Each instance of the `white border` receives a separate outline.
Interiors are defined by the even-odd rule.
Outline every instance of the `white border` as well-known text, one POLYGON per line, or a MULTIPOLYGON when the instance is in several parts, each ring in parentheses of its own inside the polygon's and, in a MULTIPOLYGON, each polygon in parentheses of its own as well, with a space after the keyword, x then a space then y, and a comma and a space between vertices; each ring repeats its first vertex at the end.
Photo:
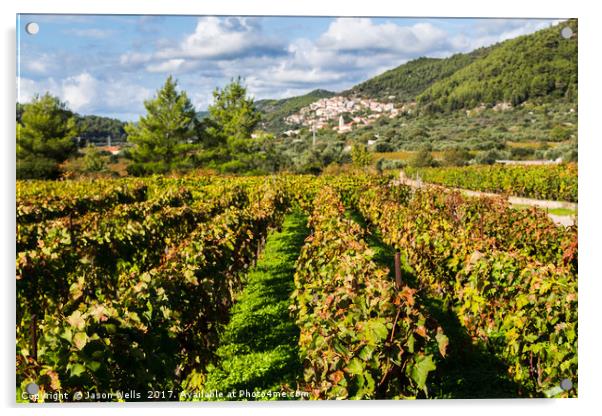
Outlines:
POLYGON ((249 0, 202 1, 198 0, 53 0, 8 0, 0 3, 3 35, 2 74, 3 95, 0 104, 3 128, 1 157, 2 175, 2 245, 4 277, 1 328, 2 332, 0 389, 3 407, 8 407, 8 414, 83 414, 129 413, 162 414, 168 412, 236 414, 249 411, 269 415, 304 415, 311 413, 365 413, 375 406, 386 414, 415 413, 420 414, 499 415, 531 413, 550 415, 588 414, 598 407, 597 398, 601 396, 600 353, 602 325, 599 319, 602 275, 597 257, 602 231, 600 224, 601 207, 600 186, 602 159, 602 118, 600 61, 601 17, 591 2, 564 1, 528 2, 524 0, 506 0, 499 2, 457 0, 448 1, 322 0, 289 1, 249 0), (133 403, 108 407, 77 405, 36 408, 14 407, 14 247, 13 231, 15 226, 14 207, 15 147, 14 143, 15 63, 15 14, 22 13, 145 14, 290 15, 459 17, 537 17, 546 18, 579 17, 579 182, 580 196, 579 209, 580 239, 579 308, 580 315, 579 330, 579 400, 502 400, 394 402, 357 402, 284 403, 210 404, 199 406, 150 404, 141 409, 133 403))

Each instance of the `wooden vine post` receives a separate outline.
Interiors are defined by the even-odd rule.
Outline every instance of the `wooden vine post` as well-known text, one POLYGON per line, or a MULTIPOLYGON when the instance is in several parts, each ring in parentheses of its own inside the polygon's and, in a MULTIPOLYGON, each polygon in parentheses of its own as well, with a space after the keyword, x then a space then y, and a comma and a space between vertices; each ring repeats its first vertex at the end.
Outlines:
POLYGON ((400 290, 402 286, 401 269, 401 264, 400 251, 396 249, 394 260, 395 277, 396 285, 397 289, 400 290))
POLYGON ((31 339, 32 347, 31 356, 36 362, 37 360, 37 328, 37 316, 35 313, 32 315, 31 330, 31 339))

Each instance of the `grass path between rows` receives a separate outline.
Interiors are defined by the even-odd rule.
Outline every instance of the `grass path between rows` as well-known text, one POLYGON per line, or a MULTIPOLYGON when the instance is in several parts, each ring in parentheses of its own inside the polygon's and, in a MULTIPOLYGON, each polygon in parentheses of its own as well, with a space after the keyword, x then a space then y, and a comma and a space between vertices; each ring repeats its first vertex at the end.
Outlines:
MULTIPOLYGON (((437 320, 449 339, 448 353, 447 357, 438 367, 434 374, 429 375, 428 388, 429 396, 433 398, 459 398, 463 399, 482 398, 513 398, 520 397, 520 387, 510 380, 507 374, 507 366, 491 353, 481 346, 474 344, 454 312, 447 309, 441 301, 420 290, 419 282, 412 269, 407 262, 402 253, 402 280, 403 284, 419 290, 422 303, 429 315, 437 320)), ((350 209, 346 212, 350 218, 369 231, 365 237, 366 243, 374 252, 373 260, 380 266, 388 267, 391 281, 395 279, 394 272, 394 249, 383 242, 378 231, 368 226, 362 216, 356 211, 350 209)))
POLYGON ((298 348, 299 330, 294 321, 289 315, 290 295, 294 288, 295 263, 308 232, 306 225, 306 217, 299 211, 294 211, 285 217, 281 232, 273 232, 268 235, 264 251, 260 254, 256 265, 249 270, 247 284, 230 312, 230 320, 220 338, 220 346, 216 352, 219 358, 217 364, 209 368, 204 386, 205 391, 218 390, 226 394, 232 391, 237 393, 227 400, 252 400, 257 398, 239 394, 241 390, 249 392, 263 392, 263 399, 283 399, 269 395, 268 392, 279 392, 288 388, 295 391, 297 377, 302 375, 302 366, 300 361, 298 348))

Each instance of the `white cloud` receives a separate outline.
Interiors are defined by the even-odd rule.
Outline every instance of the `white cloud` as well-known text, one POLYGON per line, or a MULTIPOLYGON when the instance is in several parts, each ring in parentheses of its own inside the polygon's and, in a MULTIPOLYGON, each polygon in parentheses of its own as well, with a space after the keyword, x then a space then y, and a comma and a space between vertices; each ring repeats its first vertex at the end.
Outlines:
POLYGON ((168 44, 152 53, 143 53, 133 52, 122 54, 119 61, 123 65, 136 65, 145 64, 145 69, 150 72, 175 72, 194 69, 202 63, 227 59, 238 59, 245 56, 281 55, 285 53, 285 44, 274 38, 264 35, 255 19, 240 17, 219 18, 215 17, 204 17, 199 19, 194 32, 187 36, 178 44, 174 46, 168 44))
POLYGON ((428 23, 418 23, 411 26, 402 26, 389 22, 375 24, 371 18, 337 18, 330 25, 327 31, 322 35, 317 43, 319 47, 341 51, 355 51, 359 50, 370 51, 394 51, 401 54, 422 53, 440 48, 445 44, 446 32, 428 23))
POLYGON ((149 62, 152 58, 152 54, 148 53, 133 52, 129 52, 120 56, 119 60, 120 64, 126 66, 143 64, 149 62))
POLYGON ((451 36, 449 42, 452 50, 459 52, 467 52, 482 47, 487 46, 510 39, 523 35, 529 34, 559 23, 561 20, 543 20, 505 19, 482 19, 478 24, 461 33, 451 36))
POLYGON ((509 28, 498 35, 498 42, 499 42, 513 38, 523 35, 529 34, 534 32, 545 28, 558 23, 560 21, 544 21, 528 20, 521 23, 521 21, 518 21, 516 27, 509 28))
POLYGON ((167 50, 159 53, 158 57, 173 55, 192 58, 213 58, 239 56, 248 52, 255 53, 265 50, 275 50, 281 45, 274 40, 266 37, 262 34, 259 27, 247 18, 235 17, 223 19, 215 17, 207 17, 199 19, 194 33, 185 38, 178 49, 174 51, 167 50))
POLYGON ((118 110, 131 112, 137 109, 140 115, 144 112, 144 101, 152 97, 155 91, 127 80, 111 80, 103 82, 105 89, 101 95, 101 99, 100 106, 118 110))
POLYGON ((266 82, 273 82, 297 84, 298 83, 332 83, 341 80, 345 74, 339 72, 320 69, 321 68, 311 68, 309 71, 301 68, 289 67, 285 64, 282 64, 275 68, 272 68, 269 72, 269 77, 265 77, 266 82))
POLYGON ((77 36, 82 37, 87 37, 97 39, 102 39, 107 38, 115 34, 115 31, 113 30, 94 28, 87 28, 83 29, 70 29, 66 31, 66 33, 77 36))
POLYGON ((33 73, 38 75, 42 75, 46 74, 57 67, 56 57, 50 54, 46 53, 38 53, 40 54, 25 55, 19 56, 20 63, 22 67, 21 70, 33 73))
POLYGON ((61 98, 66 101, 70 108, 75 111, 80 111, 90 107, 91 103, 97 100, 98 81, 88 73, 85 72, 76 76, 68 78, 62 81, 61 98))
POLYGON ((17 79, 18 91, 18 101, 23 103, 31 100, 35 94, 43 94, 47 92, 58 97, 67 104, 70 109, 76 112, 87 114, 91 113, 102 114, 109 112, 120 112, 129 113, 134 112, 143 113, 143 101, 151 97, 153 92, 149 89, 126 80, 100 80, 85 71, 81 74, 58 81, 52 78, 36 80, 21 77, 17 79))
POLYGON ((25 103, 31 101, 36 94, 42 94, 47 91, 56 90, 56 83, 51 79, 47 80, 43 83, 35 81, 31 79, 21 77, 17 77, 17 101, 21 103, 25 103))
POLYGON ((157 63, 153 63, 146 66, 146 69, 150 72, 172 73, 178 71, 184 67, 186 63, 186 60, 178 58, 179 59, 169 59, 169 60, 157 63))
POLYGON ((34 60, 30 61, 27 61, 24 65, 24 66, 26 70, 34 73, 41 74, 46 73, 48 69, 48 65, 46 62, 39 60, 34 60))

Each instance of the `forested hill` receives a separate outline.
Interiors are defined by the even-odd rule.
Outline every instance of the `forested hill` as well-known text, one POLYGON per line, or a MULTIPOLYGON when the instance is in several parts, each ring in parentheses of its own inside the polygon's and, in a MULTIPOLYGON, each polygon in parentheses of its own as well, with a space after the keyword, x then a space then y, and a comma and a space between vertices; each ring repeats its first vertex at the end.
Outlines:
POLYGON ((126 123, 120 120, 106 117, 91 115, 76 115, 77 124, 80 137, 91 142, 106 142, 108 136, 110 136, 113 143, 125 140, 126 136, 124 127, 126 123))
POLYGON ((357 85, 341 94, 347 96, 357 96, 389 102, 403 102, 412 101, 421 93, 435 82, 451 75, 455 72, 487 54, 491 48, 481 48, 467 54, 456 54, 448 58, 432 58, 422 57, 408 62, 357 85))
POLYGON ((269 99, 259 100, 255 102, 257 108, 262 114, 262 128, 268 131, 278 131, 285 127, 284 119, 288 116, 298 111, 302 108, 322 98, 328 98, 334 96, 334 92, 320 89, 316 89, 307 94, 278 100, 274 99, 269 99))
MULTIPOLYGON (((124 141, 126 139, 126 135, 124 127, 126 123, 120 120, 103 116, 72 114, 75 116, 78 134, 85 142, 100 143, 106 143, 108 137, 110 136, 113 143, 124 141)), ((16 121, 20 124, 22 115, 24 108, 24 103, 16 103, 16 121)))
POLYGON ((458 70, 450 76, 436 82, 418 96, 419 104, 435 110, 448 111, 463 108, 473 108, 482 103, 487 105, 502 102, 511 102, 514 106, 528 100, 549 101, 560 99, 575 102, 577 98, 577 20, 570 20, 529 35, 521 36, 495 45, 487 54, 458 70), (561 29, 567 26, 573 30, 573 36, 567 40, 561 36, 561 29))

